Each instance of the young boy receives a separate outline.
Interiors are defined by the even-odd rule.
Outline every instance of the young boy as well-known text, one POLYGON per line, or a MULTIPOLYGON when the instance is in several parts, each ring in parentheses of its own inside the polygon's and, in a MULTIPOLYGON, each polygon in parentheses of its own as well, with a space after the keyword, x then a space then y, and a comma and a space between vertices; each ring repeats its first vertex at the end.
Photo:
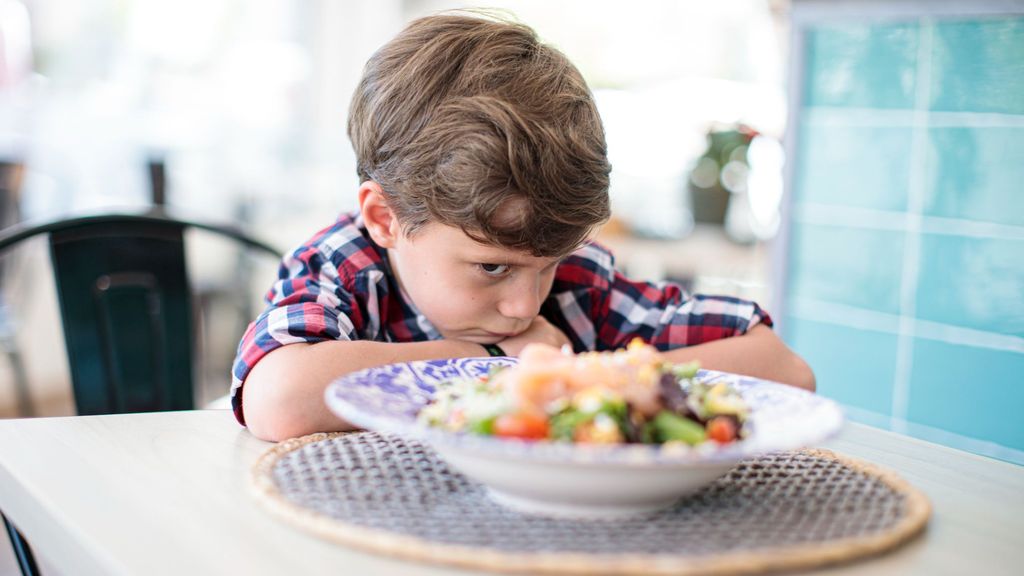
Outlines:
POLYGON ((360 369, 394 362, 494 354, 518 355, 527 343, 570 344, 575 351, 618 349, 637 336, 663 350, 674 361, 700 360, 702 366, 785 382, 814 390, 812 371, 773 334, 768 316, 754 303, 726 297, 689 296, 676 285, 632 282, 614 270, 611 253, 586 239, 609 217, 609 173, 603 129, 591 94, 578 71, 559 51, 540 43, 532 30, 522 25, 468 16, 442 15, 418 19, 370 58, 352 102, 348 130, 358 159, 359 211, 341 218, 286 257, 268 297, 269 305, 242 338, 233 370, 232 402, 236 417, 258 437, 274 441, 319 431, 343 430, 352 427, 326 410, 323 390, 336 377, 360 369))

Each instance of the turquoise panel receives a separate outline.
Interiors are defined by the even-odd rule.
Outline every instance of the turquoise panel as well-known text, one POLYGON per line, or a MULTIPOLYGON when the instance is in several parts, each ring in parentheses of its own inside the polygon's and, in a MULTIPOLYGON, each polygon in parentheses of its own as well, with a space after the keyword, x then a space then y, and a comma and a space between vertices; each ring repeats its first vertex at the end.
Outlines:
POLYGON ((903 232, 822 226, 794 222, 792 235, 790 298, 817 300, 854 306, 894 314, 898 313, 901 275, 903 232))
MULTIPOLYGON (((1024 137, 1024 127, 1001 128, 988 127, 984 128, 934 128, 929 130, 926 175, 926 194, 924 210, 928 215, 1024 226, 1024 194, 1021 187, 1024 182, 1024 146, 1019 145, 1024 137)), ((1024 100, 1024 91, 1019 97, 1024 100)))
POLYGON ((921 252, 916 300, 916 316, 920 318, 980 330, 1024 337, 1024 240, 976 238, 927 234, 922 236, 921 252))
POLYGON ((932 110, 1024 114, 1024 18, 996 19, 937 23, 934 28, 930 94, 932 110))
POLYGON ((888 24, 884 25, 852 25, 815 27, 807 31, 804 106, 829 106, 866 108, 907 109, 913 108, 915 89, 916 62, 918 47, 918 26, 914 24, 888 24))
POLYGON ((822 322, 813 321, 787 316, 784 326, 785 332, 783 336, 789 346, 810 364, 816 377, 819 394, 836 400, 844 404, 885 415, 891 414, 892 392, 896 359, 897 337, 892 334, 863 330, 822 322))
POLYGON ((966 436, 994 442, 1020 450, 1024 449, 1024 425, 1019 414, 1024 402, 1024 354, 920 339, 915 341, 910 386, 908 419, 913 422, 951 431, 966 436))
POLYGON ((796 196, 798 202, 813 203, 894 211, 906 210, 910 173, 911 128, 814 125, 805 122, 800 139, 800 159, 796 196))

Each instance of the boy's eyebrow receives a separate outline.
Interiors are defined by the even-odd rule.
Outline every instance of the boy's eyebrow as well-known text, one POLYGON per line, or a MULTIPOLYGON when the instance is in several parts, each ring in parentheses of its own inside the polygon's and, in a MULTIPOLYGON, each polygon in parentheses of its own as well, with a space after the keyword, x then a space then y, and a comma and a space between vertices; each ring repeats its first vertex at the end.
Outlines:
MULTIPOLYGON (((509 255, 497 255, 489 254, 476 253, 469 255, 468 259, 474 262, 493 263, 520 266, 529 266, 534 265, 534 261, 519 256, 509 255)), ((557 258, 550 258, 550 261, 544 262, 543 268, 552 264, 556 264, 565 258, 559 257, 557 258)))

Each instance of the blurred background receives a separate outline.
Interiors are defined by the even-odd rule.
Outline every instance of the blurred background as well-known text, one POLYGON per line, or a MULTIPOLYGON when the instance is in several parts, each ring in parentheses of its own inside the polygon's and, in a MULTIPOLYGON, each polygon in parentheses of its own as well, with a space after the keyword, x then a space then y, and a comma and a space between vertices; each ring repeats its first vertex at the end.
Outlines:
MULTIPOLYGON (((619 266, 634 277, 677 281, 694 291, 756 299, 771 312, 782 337, 812 364, 821 393, 842 402, 851 419, 1013 462, 1024 463, 1024 302, 1024 147, 1015 141, 1024 137, 1024 3, 1018 1, 724 0, 716 2, 507 0, 487 3, 533 27, 578 65, 594 92, 605 123, 613 171, 611 189, 614 218, 599 237, 616 251, 619 266)), ((348 102, 366 58, 414 17, 471 4, 422 0, 0 0, 0 218, 5 225, 85 210, 162 203, 186 213, 235 224, 285 251, 356 205, 355 161, 345 130, 348 102)), ((45 241, 4 254, 0 263, 0 417, 25 413, 15 394, 19 382, 28 382, 32 412, 45 415, 73 413, 67 363, 45 241)), ((197 233, 190 241, 189 274, 198 291, 217 296, 202 300, 198 401, 204 403, 226 393, 235 345, 275 275, 275 263, 242 263, 232 247, 197 233)))

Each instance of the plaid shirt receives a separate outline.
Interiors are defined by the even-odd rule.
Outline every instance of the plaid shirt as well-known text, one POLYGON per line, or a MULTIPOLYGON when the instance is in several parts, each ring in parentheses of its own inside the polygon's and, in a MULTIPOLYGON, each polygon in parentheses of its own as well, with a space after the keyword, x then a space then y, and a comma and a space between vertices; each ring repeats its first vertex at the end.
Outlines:
MULTIPOLYGON (((252 367, 267 353, 286 344, 301 342, 312 343, 329 340, 369 340, 385 342, 407 342, 442 339, 441 335, 401 292, 389 267, 386 251, 374 244, 358 214, 344 214, 331 226, 323 230, 283 259, 278 280, 267 294, 268 307, 248 328, 240 343, 232 372, 231 402, 237 419, 244 425, 240 388, 252 367)), ((770 317, 755 303, 730 297, 690 295, 674 283, 632 282, 614 269, 612 254, 598 244, 589 243, 560 262, 550 294, 542 306, 540 314, 565 333, 576 351, 619 349, 636 336, 664 351, 742 334, 760 322, 771 326, 770 317)))

